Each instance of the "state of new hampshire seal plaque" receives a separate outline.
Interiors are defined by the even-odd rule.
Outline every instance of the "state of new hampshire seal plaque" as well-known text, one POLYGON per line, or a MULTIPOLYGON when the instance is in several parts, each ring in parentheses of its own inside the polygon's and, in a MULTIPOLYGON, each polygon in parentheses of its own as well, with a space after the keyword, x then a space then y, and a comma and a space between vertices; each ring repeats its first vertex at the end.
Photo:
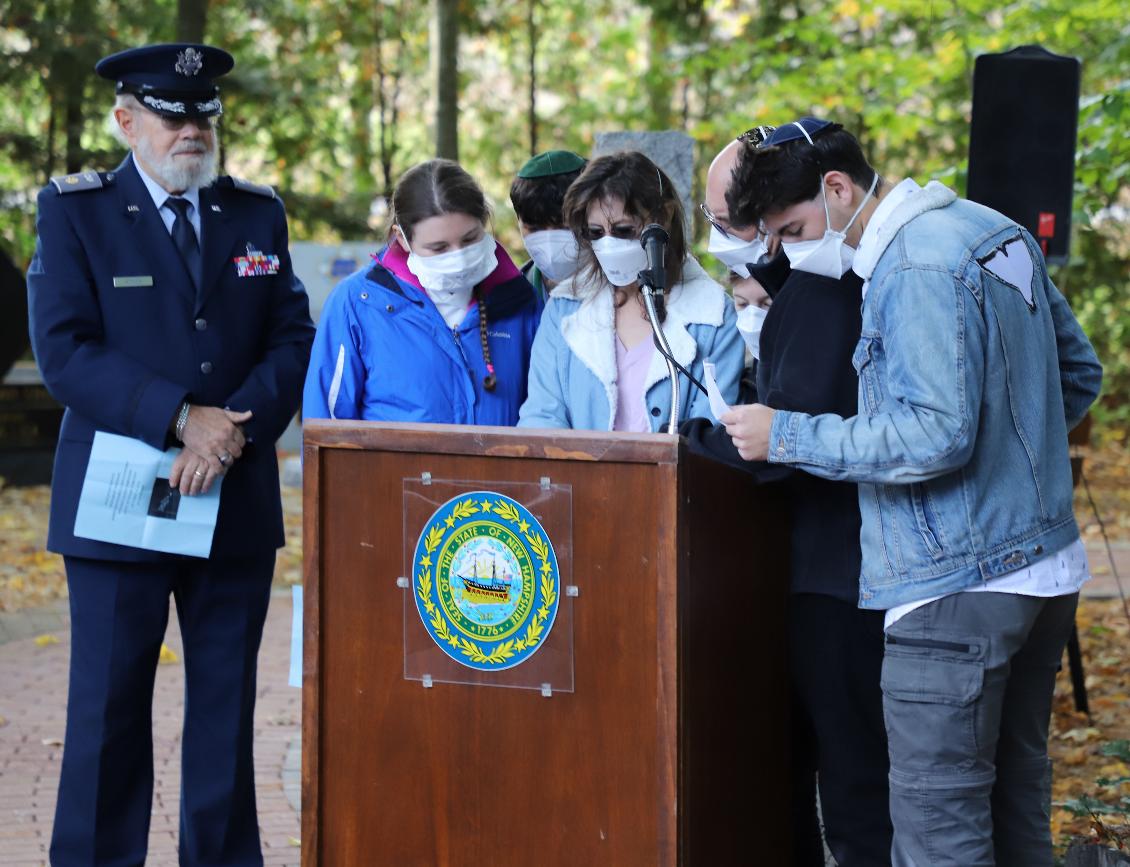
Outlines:
POLYGON ((458 496, 441 505, 425 523, 414 551, 412 563, 414 599, 425 628, 439 647, 451 658, 470 668, 485 671, 503 670, 523 663, 545 643, 557 614, 560 591, 560 573, 552 543, 539 522, 521 503, 497 492, 473 491, 458 496))

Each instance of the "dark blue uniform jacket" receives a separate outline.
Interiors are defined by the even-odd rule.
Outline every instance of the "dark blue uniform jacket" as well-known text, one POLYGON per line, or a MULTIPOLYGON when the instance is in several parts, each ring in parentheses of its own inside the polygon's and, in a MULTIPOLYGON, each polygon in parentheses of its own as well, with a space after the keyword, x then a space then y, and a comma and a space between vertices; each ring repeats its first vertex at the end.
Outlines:
POLYGON ((224 479, 212 557, 244 556, 270 551, 284 544, 275 442, 297 409, 313 336, 306 290, 292 272, 284 208, 271 190, 224 177, 200 192, 202 287, 198 292, 132 160, 129 156, 116 171, 98 174, 94 188, 67 191, 66 183, 44 187, 38 198, 38 243, 27 277, 33 349, 47 388, 66 407, 55 461, 48 549, 67 555, 116 560, 161 560, 171 555, 77 538, 73 533, 75 514, 93 436, 99 430, 137 438, 160 450, 174 445, 168 429, 181 401, 252 411, 255 417, 243 427, 250 443, 224 479), (278 257, 277 274, 239 277, 235 260, 250 251, 278 257))

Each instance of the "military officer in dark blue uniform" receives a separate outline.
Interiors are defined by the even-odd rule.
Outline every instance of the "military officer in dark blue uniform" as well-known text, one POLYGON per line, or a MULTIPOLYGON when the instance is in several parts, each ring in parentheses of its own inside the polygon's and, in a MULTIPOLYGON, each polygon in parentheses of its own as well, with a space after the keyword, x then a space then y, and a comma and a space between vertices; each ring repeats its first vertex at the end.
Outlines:
POLYGON ((224 51, 203 45, 155 45, 122 52, 99 61, 96 72, 118 84, 113 120, 131 153, 116 170, 57 177, 39 194, 38 243, 28 276, 31 333, 36 358, 49 391, 66 407, 55 461, 48 548, 65 557, 70 599, 72 643, 66 736, 51 853, 52 865, 141 865, 145 862, 153 782, 151 706, 156 665, 173 595, 183 639, 186 691, 182 761, 180 864, 261 865, 251 753, 257 655, 277 549, 284 541, 275 443, 298 406, 313 334, 305 289, 292 272, 284 208, 271 189, 215 174, 220 101, 215 79, 232 69, 234 59, 224 51), (81 538, 74 534, 76 510, 94 435, 98 430, 135 438, 161 450, 182 444, 169 481, 187 497, 206 491, 223 475, 217 525, 208 559, 172 555, 81 538))

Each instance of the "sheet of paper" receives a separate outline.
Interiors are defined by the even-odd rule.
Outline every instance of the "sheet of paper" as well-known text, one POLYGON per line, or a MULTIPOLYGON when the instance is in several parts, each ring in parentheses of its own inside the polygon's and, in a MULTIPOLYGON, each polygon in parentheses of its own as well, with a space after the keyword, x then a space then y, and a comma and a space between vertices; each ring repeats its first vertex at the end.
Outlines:
POLYGON ((180 449, 160 451, 139 440, 102 432, 96 432, 78 506, 74 531, 76 536, 138 548, 201 557, 209 557, 218 512, 222 479, 216 479, 207 495, 183 496, 169 485, 168 476, 180 449))
POLYGON ((292 589, 292 623, 290 653, 290 661, 288 681, 288 686, 302 688, 303 658, 303 585, 294 585, 292 589))
POLYGON ((731 409, 723 398, 715 378, 715 366, 713 362, 704 361, 704 378, 711 411, 716 421, 720 421, 722 415, 731 409))

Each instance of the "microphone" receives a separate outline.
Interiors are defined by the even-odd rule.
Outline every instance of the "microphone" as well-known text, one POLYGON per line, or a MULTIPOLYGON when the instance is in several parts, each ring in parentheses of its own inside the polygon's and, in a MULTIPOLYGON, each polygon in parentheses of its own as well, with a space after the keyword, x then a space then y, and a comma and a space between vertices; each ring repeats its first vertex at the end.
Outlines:
POLYGON ((661 296, 666 287, 665 264, 665 255, 669 237, 668 232, 658 224, 653 223, 644 227, 640 237, 640 242, 646 253, 648 264, 649 277, 647 281, 657 295, 661 296))

